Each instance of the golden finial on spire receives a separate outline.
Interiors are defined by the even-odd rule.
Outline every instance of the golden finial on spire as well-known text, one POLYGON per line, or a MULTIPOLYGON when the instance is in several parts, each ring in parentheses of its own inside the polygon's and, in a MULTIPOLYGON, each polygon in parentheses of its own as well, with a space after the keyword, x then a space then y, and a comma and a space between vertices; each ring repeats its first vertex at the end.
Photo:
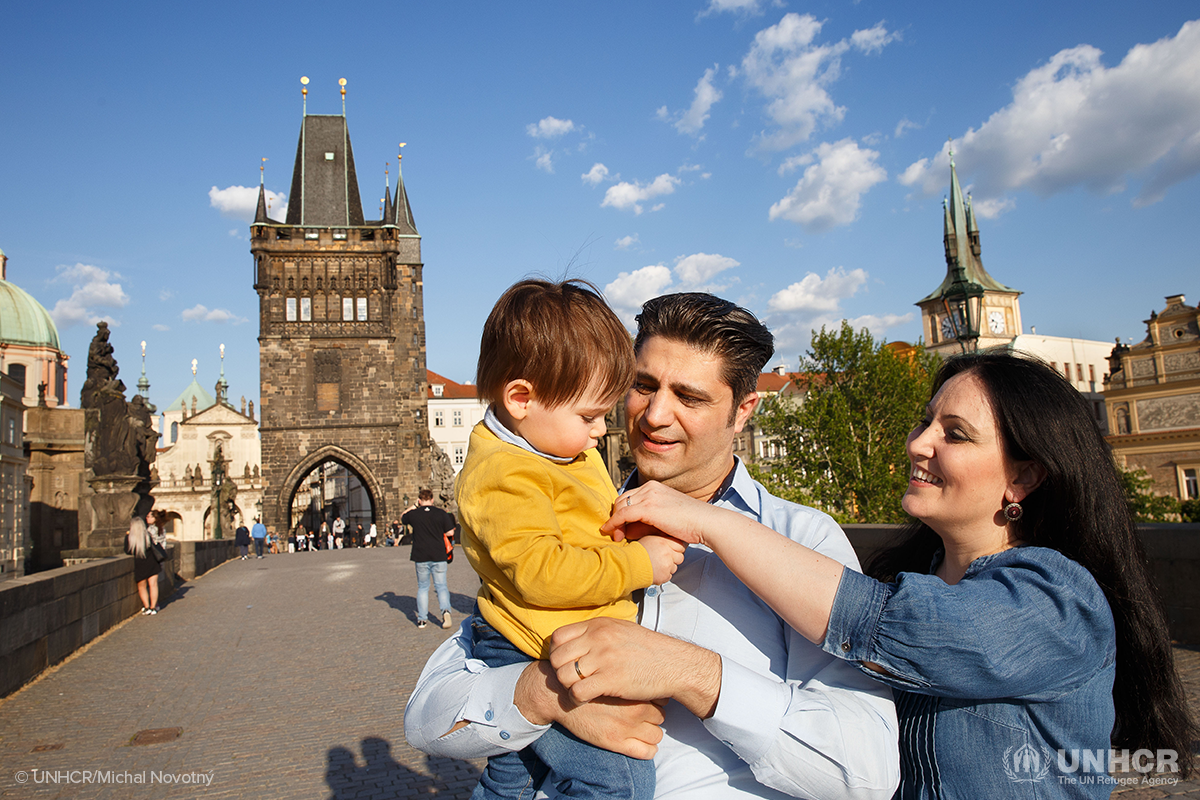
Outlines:
POLYGON ((191 367, 194 378, 197 373, 197 369, 198 359, 193 358, 191 363, 191 367))
POLYGON ((302 76, 300 80, 302 85, 303 107, 304 114, 306 115, 307 87, 310 79, 306 76, 302 76))
POLYGON ((398 149, 398 166, 402 158, 402 148, 407 145, 404 141, 398 144, 399 151, 398 149))
POLYGON ((264 157, 261 158, 260 171, 260 186, 264 185, 265 177, 265 163, 269 158, 264 157))
POLYGON ((345 115, 345 106, 346 86, 347 82, 345 78, 340 78, 338 82, 340 87, 340 91, 342 100, 342 112, 343 118, 345 115))

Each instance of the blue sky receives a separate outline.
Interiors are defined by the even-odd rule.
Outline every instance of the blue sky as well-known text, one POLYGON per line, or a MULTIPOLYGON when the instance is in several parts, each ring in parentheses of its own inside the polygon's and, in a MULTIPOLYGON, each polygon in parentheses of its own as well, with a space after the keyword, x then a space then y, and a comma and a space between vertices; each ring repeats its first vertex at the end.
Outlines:
POLYGON ((1200 22, 1195 2, 1000 4, 696 0, 689 2, 366 3, 324 4, 26 3, 7 8, 0 171, 0 246, 10 258, 8 276, 52 310, 71 361, 70 392, 77 404, 95 319, 108 319, 126 385, 136 384, 143 338, 153 401, 164 407, 188 384, 193 357, 206 388, 216 382, 221 342, 232 396, 258 400, 257 305, 247 232, 262 157, 276 215, 286 201, 301 118, 300 76, 309 76, 309 112, 340 113, 337 79, 347 78, 346 110, 367 218, 378 218, 386 161, 395 175, 397 143, 405 142, 404 176, 423 244, 428 366, 457 381, 472 379, 482 321, 505 286, 530 274, 587 277, 629 320, 642 300, 664 291, 708 289, 758 312, 777 334, 777 362, 795 366, 813 328, 847 318, 885 339, 913 341, 920 335, 917 301, 943 277, 941 197, 948 191, 947 138, 953 136, 960 179, 975 192, 986 268, 999 280, 1022 291, 1023 322, 1042 333, 1105 340, 1144 336, 1143 320, 1172 293, 1199 300, 1200 22))

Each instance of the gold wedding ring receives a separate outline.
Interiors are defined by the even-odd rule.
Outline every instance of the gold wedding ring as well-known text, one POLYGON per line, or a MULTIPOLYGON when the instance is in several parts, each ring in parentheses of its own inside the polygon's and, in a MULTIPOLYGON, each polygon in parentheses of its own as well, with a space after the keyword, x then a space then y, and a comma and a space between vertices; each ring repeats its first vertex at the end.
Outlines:
POLYGON ((584 679, 584 676, 581 670, 580 665, 579 659, 574 660, 574 668, 576 673, 580 680, 584 679))

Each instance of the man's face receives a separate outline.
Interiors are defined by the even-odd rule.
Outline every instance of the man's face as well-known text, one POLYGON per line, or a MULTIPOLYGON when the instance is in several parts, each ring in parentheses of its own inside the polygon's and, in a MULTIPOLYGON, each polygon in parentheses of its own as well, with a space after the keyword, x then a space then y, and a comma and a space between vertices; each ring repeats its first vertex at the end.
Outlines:
POLYGON ((733 466, 732 442, 758 404, 758 394, 752 393, 740 403, 731 418, 734 402, 732 391, 721 377, 723 363, 720 357, 700 351, 685 343, 653 336, 644 342, 637 356, 637 376, 633 387, 626 396, 628 436, 632 453, 642 480, 656 480, 699 499, 709 499, 733 466))

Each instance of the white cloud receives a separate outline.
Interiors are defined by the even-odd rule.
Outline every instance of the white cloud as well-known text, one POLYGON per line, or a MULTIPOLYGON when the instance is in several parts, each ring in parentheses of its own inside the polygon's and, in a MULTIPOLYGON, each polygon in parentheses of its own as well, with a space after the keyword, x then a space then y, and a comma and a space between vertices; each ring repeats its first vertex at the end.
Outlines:
POLYGON ((674 273, 682 283, 692 285, 703 284, 721 272, 741 264, 737 260, 717 254, 699 253, 679 258, 674 268, 674 273))
POLYGON ((209 309, 200 303, 181 312, 181 318, 186 321, 197 321, 239 324, 246 322, 246 318, 239 317, 226 309, 209 309))
POLYGON ((914 318, 914 314, 910 312, 900 315, 895 314, 873 315, 864 315, 847 320, 855 330, 866 327, 879 340, 881 334, 889 329, 907 324, 914 318))
POLYGON ((760 31, 742 62, 740 74, 769 101, 766 111, 776 130, 759 134, 759 146, 767 150, 783 150, 808 139, 819 126, 830 126, 842 121, 846 108, 835 104, 826 88, 840 77, 842 55, 853 49, 865 53, 876 52, 898 36, 879 23, 871 29, 855 31, 850 38, 831 44, 814 44, 823 24, 812 16, 788 13, 775 25, 760 31))
POLYGON ((631 234, 616 240, 615 245, 616 249, 622 250, 626 250, 636 244, 640 243, 638 234, 631 234))
POLYGON ((850 138, 834 143, 822 143, 814 152, 817 162, 808 166, 803 175, 788 195, 771 206, 769 213, 769 219, 784 218, 800 225, 809 233, 821 232, 837 226, 849 224, 857 218, 862 196, 874 185, 887 179, 886 171, 877 163, 879 152, 869 149, 862 149, 850 138))
POLYGON ((161 332, 169 331, 170 330, 169 326, 162 324, 155 324, 151 326, 153 330, 161 332))
POLYGON ((94 266, 78 263, 73 266, 61 265, 55 268, 57 273, 53 281, 71 284, 71 293, 69 297, 59 300, 49 312, 57 327, 63 330, 79 323, 94 324, 102 319, 111 321, 111 317, 97 312, 101 309, 119 309, 127 305, 129 300, 120 283, 115 281, 122 277, 117 273, 94 266))
MULTIPOLYGON (((713 86, 712 81, 720 65, 715 65, 707 69, 696 85, 692 104, 688 110, 678 115, 674 120, 674 127, 681 133, 693 136, 698 135, 709 117, 712 106, 722 98, 722 92, 713 86)), ((670 117, 665 106, 656 111, 658 118, 669 121, 670 117)))
MULTIPOLYGON (((613 186, 609 187, 600 207, 611 207, 621 210, 632 208, 636 214, 641 214, 643 210, 642 203, 659 196, 672 194, 681 181, 677 177, 664 173, 648 184, 623 181, 613 186)), ((651 210, 656 210, 663 206, 660 204, 651 210)))
POLYGON ((1009 198, 1003 198, 983 200, 979 200, 972 198, 973 202, 972 205, 978 216, 988 219, 993 219, 1010 210, 1016 207, 1016 203, 1015 199, 1009 198))
POLYGON ((738 261, 718 254, 697 253, 690 255, 677 257, 673 270, 661 263, 640 268, 631 272, 623 272, 603 289, 605 298, 627 325, 633 328, 634 318, 645 301, 670 291, 719 291, 727 287, 708 284, 712 278, 727 270, 740 265, 738 261))
POLYGON ((907 130, 914 129, 920 129, 922 126, 906 118, 902 118, 897 124, 894 130, 893 137, 895 138, 899 138, 903 136, 907 130))
MULTIPOLYGON (((1116 67, 1104 67, 1099 49, 1086 45, 1062 50, 1016 82, 1012 102, 954 141, 955 162, 972 175, 975 195, 989 201, 1013 190, 1027 189, 1044 196, 1079 187, 1101 194, 1123 191, 1131 178, 1144 181, 1132 204, 1140 207, 1160 201, 1171 186, 1200 173, 1200 37, 1200 20, 1185 23, 1175 36, 1133 47, 1116 67)), ((943 190, 947 182, 948 148, 944 146, 938 156, 913 162, 900 177, 901 182, 932 194, 943 190)))
MULTIPOLYGON (((697 17, 703 17, 712 14, 724 12, 740 14, 745 16, 762 14, 763 0, 710 0, 708 7, 699 13, 697 17)), ((768 4, 774 6, 782 6, 781 0, 769 0, 768 4)))
POLYGON ((603 163, 596 162, 587 173, 584 173, 581 177, 583 181, 595 186, 607 179, 609 175, 609 171, 603 163))
POLYGON ((810 312, 837 312, 841 300, 851 297, 866 283, 867 273, 860 268, 847 273, 840 266, 829 270, 824 279, 814 273, 809 272, 802 280, 789 286, 773 295, 768 302, 768 307, 773 311, 791 312, 795 311, 810 312))
MULTIPOLYGON (((237 185, 222 189, 212 186, 209 192, 210 206, 217 209, 223 216, 251 223, 256 215, 259 187, 248 187, 237 185)), ((281 220, 286 218, 287 204, 286 195, 265 190, 269 208, 268 215, 272 220, 281 220)))
POLYGON ((663 293, 672 281, 671 270, 662 264, 643 267, 632 272, 622 272, 611 282, 604 287, 604 297, 628 327, 633 327, 635 317, 644 302, 663 293))
POLYGON ((552 151, 539 146, 535 149, 534 158, 536 167, 548 173, 553 174, 552 151))
POLYGON ((168 301, 175 296, 175 291, 171 289, 167 288, 162 288, 159 293, 159 301, 164 302, 168 301))
POLYGON ((526 130, 528 135, 534 138, 549 139, 555 138, 580 129, 570 120, 563 120, 548 116, 535 123, 527 125, 526 130))

